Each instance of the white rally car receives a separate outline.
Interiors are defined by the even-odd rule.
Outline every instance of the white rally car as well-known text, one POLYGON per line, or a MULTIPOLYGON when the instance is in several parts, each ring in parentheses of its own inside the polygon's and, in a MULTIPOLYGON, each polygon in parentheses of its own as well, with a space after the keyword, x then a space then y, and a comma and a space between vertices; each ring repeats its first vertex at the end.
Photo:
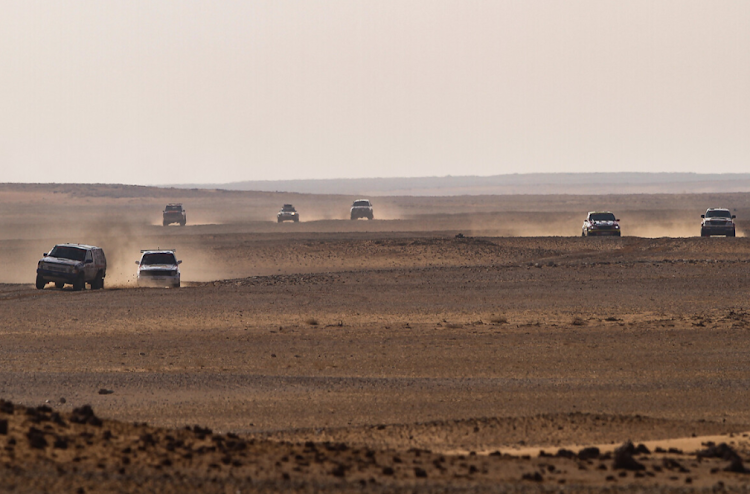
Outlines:
POLYGON ((154 286, 180 288, 180 273, 179 264, 183 263, 175 257, 175 249, 156 249, 154 250, 141 250, 142 255, 140 261, 135 261, 138 266, 137 279, 138 286, 154 286))

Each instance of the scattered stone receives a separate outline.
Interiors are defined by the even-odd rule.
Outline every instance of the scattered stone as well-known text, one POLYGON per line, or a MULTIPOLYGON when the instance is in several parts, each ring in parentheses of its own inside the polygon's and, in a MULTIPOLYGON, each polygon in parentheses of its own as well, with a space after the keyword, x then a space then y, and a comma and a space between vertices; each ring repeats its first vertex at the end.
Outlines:
POLYGON ((0 435, 7 435, 8 431, 8 420, 6 419, 2 419, 4 420, 0 420, 0 435))
POLYGON ((66 399, 63 397, 62 396, 59 400, 60 405, 61 404, 65 404, 66 403, 66 399))
POLYGON ((645 469, 644 465, 635 460, 633 456, 636 450, 632 442, 627 441, 615 450, 614 455, 613 469, 621 469, 635 471, 643 470, 645 469))
POLYGON ((427 472, 423 469, 419 467, 415 467, 414 469, 415 477, 420 478, 427 478, 427 472))
POLYGON ((112 390, 103 388, 98 391, 99 396, 100 395, 107 395, 112 394, 115 392, 112 390))

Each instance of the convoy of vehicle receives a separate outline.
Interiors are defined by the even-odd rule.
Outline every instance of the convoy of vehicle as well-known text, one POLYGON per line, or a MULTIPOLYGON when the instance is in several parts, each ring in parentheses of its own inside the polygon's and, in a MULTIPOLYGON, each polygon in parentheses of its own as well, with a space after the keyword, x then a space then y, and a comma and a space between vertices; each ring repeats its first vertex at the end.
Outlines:
MULTIPOLYGON (((65 243, 56 245, 50 252, 44 254, 37 266, 36 289, 43 289, 50 281, 60 290, 67 284, 72 285, 74 291, 84 290, 87 283, 92 290, 103 289, 107 270, 107 260, 101 247, 82 244, 65 243)), ((180 287, 180 265, 182 261, 176 258, 175 249, 157 249, 141 250, 141 258, 136 263, 137 267, 137 286, 180 287)), ((734 237, 736 233, 735 217, 728 208, 709 208, 701 218, 701 237, 720 236, 734 237)), ((585 237, 592 236, 622 236, 620 221, 611 211, 591 211, 587 215, 582 226, 581 235, 585 237)), ((182 226, 186 225, 186 213, 181 203, 169 203, 163 211, 163 226, 176 222, 182 226)), ((350 220, 365 218, 371 221, 374 217, 372 203, 367 199, 357 199, 350 208, 350 220)), ((292 204, 284 204, 277 214, 278 223, 286 221, 299 222, 300 215, 292 204)))
POLYGON ((360 218, 365 218, 369 220, 374 220, 373 209, 371 202, 367 199, 360 199, 355 201, 350 209, 350 220, 356 220, 360 218))
POLYGON ((104 288, 104 280, 106 276, 107 261, 103 251, 100 247, 80 244, 58 244, 48 253, 44 253, 37 266, 36 289, 43 289, 47 283, 53 282, 56 288, 61 289, 66 284, 71 284, 75 291, 84 290, 87 282, 93 290, 104 288))
POLYGON ((138 265, 137 272, 137 285, 149 287, 163 287, 180 288, 180 272, 179 265, 183 262, 177 259, 175 253, 175 249, 152 249, 150 250, 141 250, 141 259, 134 262, 138 265))
POLYGON ((621 236, 619 221, 613 213, 608 211, 593 211, 588 213, 582 227, 582 236, 621 236))
POLYGON ((281 209, 277 214, 277 222, 280 223, 287 221, 299 222, 300 217, 298 213, 292 204, 284 204, 281 209))
POLYGON ((728 208, 709 208, 704 215, 701 215, 701 237, 720 236, 735 237, 735 225, 734 220, 736 216, 731 214, 728 208))
POLYGON ((186 226, 186 212, 183 207, 181 203, 169 203, 163 211, 163 226, 167 226, 173 223, 177 223, 181 226, 186 226))

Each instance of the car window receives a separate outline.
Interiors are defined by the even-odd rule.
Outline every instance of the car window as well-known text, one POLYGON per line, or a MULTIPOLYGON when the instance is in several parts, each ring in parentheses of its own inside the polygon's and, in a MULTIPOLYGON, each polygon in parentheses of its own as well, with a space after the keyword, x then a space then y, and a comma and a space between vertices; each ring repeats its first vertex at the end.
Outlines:
POLYGON ((616 219, 614 214, 610 213, 595 213, 590 215, 590 220, 593 221, 615 221, 616 219))
POLYGON ((707 211, 705 216, 708 218, 731 218, 731 213, 727 210, 714 210, 712 211, 707 211))
POLYGON ((153 265, 166 264, 171 265, 176 264, 175 256, 171 253, 154 253, 150 254, 144 254, 141 261, 141 265, 153 265))
POLYGON ((85 261, 93 261, 93 259, 91 251, 86 251, 85 261))
POLYGON ((354 204, 355 207, 366 207, 370 206, 370 205, 369 201, 355 201, 354 204))
POLYGON ((55 246, 49 254, 49 256, 63 259, 67 259, 77 261, 84 261, 87 251, 79 248, 66 246, 55 246))

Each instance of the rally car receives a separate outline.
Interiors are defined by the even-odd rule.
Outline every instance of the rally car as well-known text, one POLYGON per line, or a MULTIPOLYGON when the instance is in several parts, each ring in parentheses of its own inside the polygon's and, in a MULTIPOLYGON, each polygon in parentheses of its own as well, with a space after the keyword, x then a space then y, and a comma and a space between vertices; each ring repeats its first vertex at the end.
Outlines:
POLYGON ((595 212, 589 212, 582 226, 582 236, 621 236, 621 231, 619 221, 612 212, 607 211, 595 212))
POLYGON ((186 222, 186 212, 183 208, 182 203, 169 203, 163 211, 163 226, 167 226, 172 223, 177 223, 181 226, 185 226, 186 222))
POLYGON ((48 282, 53 282, 58 289, 63 288, 65 284, 71 284, 75 291, 85 290, 85 284, 89 283, 92 289, 104 289, 104 280, 107 268, 107 261, 103 251, 100 247, 81 244, 58 244, 48 253, 44 253, 42 259, 38 262, 35 287, 42 290, 48 282))
POLYGON ((366 218, 371 221, 374 218, 372 205, 370 201, 366 199, 360 199, 355 201, 350 209, 350 219, 355 220, 361 218, 366 218))
POLYGON ((709 208, 704 215, 701 215, 701 236, 706 237, 714 235, 733 237, 735 236, 735 224, 733 220, 737 217, 731 213, 727 208, 709 208))
POLYGON ((134 262, 138 265, 137 278, 137 282, 138 286, 153 286, 180 288, 180 272, 179 265, 182 261, 176 259, 175 253, 175 249, 155 249, 153 250, 141 250, 142 255, 140 260, 134 262))
POLYGON ((288 221, 299 222, 300 215, 296 210, 292 204, 284 204, 281 209, 277 214, 277 222, 281 223, 284 221, 288 221))

